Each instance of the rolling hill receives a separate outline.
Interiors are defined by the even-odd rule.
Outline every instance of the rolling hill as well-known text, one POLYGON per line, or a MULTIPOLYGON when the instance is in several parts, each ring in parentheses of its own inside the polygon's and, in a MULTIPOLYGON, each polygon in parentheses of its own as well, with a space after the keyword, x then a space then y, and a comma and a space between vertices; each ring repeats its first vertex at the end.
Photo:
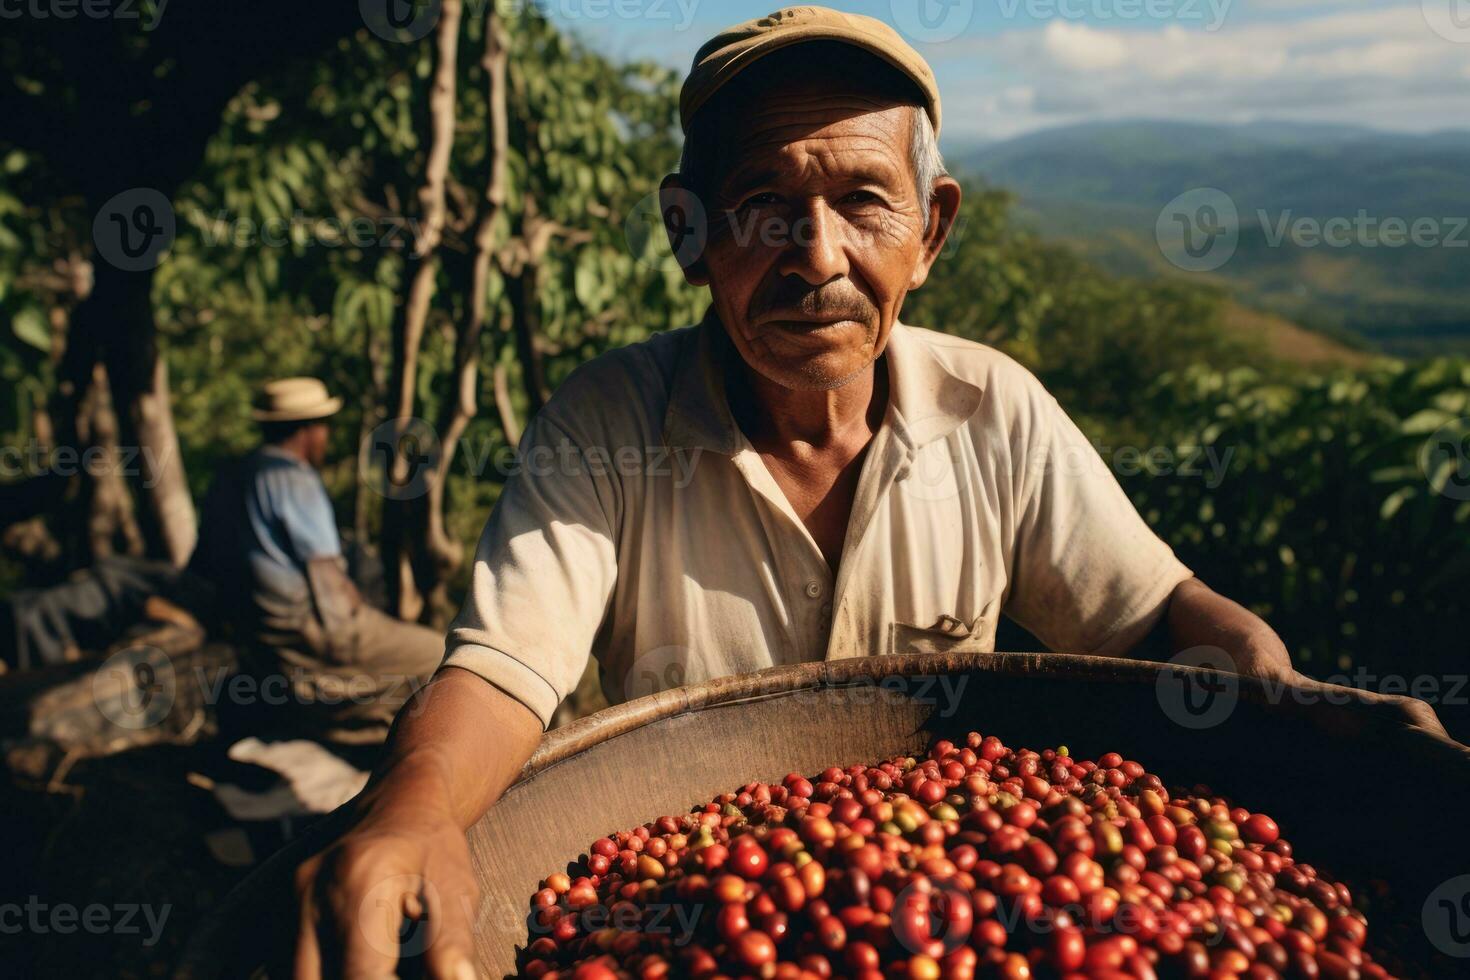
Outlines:
POLYGON ((1232 126, 1138 121, 1082 124, 1034 133, 954 153, 952 167, 1017 193, 1020 218, 1049 238, 1068 241, 1110 272, 1131 275, 1188 275, 1227 285, 1241 302, 1328 334, 1355 337, 1388 352, 1404 355, 1470 351, 1470 130, 1411 135, 1348 126, 1260 123, 1232 126), (1171 263, 1155 234, 1162 210, 1181 195, 1202 187, 1223 191, 1236 211, 1234 252, 1216 268, 1187 272, 1171 263), (1418 221, 1419 237, 1399 232, 1393 218, 1411 233, 1418 221))

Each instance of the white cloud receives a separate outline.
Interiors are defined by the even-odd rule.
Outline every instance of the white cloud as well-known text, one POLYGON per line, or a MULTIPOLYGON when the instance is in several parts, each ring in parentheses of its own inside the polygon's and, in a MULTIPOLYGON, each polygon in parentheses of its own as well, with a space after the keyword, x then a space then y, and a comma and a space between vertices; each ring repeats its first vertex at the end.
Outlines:
POLYGON ((1127 62, 1129 54, 1128 44, 1116 34, 1091 28, 1084 24, 1053 19, 1042 31, 1042 44, 1046 53, 1056 64, 1069 70, 1080 71, 1117 68, 1127 62))
POLYGON ((1083 118, 1142 116, 1212 120, 1286 116, 1404 128, 1437 128, 1470 123, 1470 46, 1450 43, 1429 29, 1418 2, 1367 9, 1338 1, 1329 11, 1307 10, 1294 19, 1242 22, 1238 8, 1219 31, 1201 31, 1175 23, 1154 28, 1115 28, 1057 19, 1040 26, 973 40, 967 54, 994 68, 998 87, 1028 89, 1035 94, 1023 106, 983 92, 961 92, 959 108, 946 114, 974 132, 995 135, 1083 118))

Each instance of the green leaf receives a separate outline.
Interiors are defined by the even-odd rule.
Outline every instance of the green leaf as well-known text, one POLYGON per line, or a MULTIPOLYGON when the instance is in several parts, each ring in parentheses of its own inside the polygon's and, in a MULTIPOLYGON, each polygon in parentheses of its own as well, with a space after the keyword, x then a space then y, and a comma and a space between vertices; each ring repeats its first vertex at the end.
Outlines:
POLYGON ((1380 518, 1385 521, 1391 520, 1399 511, 1404 503, 1417 494, 1417 488, 1411 487, 1404 487, 1396 491, 1385 499, 1380 509, 1380 518))
POLYGON ((1409 434, 1426 434, 1434 431, 1455 419, 1454 414, 1439 408, 1426 408, 1411 415, 1400 423, 1400 431, 1409 434))
POLYGON ((20 310, 12 319, 12 331, 19 340, 43 352, 49 352, 51 348, 51 335, 43 314, 38 309, 31 307, 20 310))

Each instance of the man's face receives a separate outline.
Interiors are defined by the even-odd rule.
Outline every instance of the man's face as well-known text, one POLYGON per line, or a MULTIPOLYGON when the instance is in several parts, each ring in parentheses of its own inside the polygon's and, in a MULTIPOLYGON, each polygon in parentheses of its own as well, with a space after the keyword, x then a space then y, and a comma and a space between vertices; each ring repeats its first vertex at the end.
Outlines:
POLYGON ((834 90, 832 85, 809 84, 734 116, 728 160, 707 204, 710 237, 701 261, 686 271, 691 282, 710 285, 716 311, 747 365, 771 382, 792 390, 832 390, 865 371, 882 352, 908 290, 922 284, 959 202, 958 186, 948 180, 941 210, 927 236, 924 223, 930 203, 919 198, 910 159, 912 107, 834 90))
POLYGON ((307 427, 305 445, 308 461, 315 467, 319 469, 323 468, 327 459, 329 436, 329 424, 322 420, 307 427))

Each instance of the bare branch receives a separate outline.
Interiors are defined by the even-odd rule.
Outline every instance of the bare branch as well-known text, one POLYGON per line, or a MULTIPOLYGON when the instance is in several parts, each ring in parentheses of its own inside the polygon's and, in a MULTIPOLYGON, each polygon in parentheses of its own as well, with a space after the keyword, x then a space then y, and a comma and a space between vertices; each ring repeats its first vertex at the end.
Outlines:
MULTIPOLYGON (((407 295, 394 321, 393 377, 390 395, 394 400, 393 416, 402 428, 414 414, 419 355, 438 272, 438 253, 446 218, 446 185, 456 122, 456 82, 458 66, 458 41, 462 10, 461 0, 443 0, 435 36, 436 62, 428 100, 431 132, 423 182, 417 193, 422 220, 417 226, 412 251, 406 259, 407 295)), ((415 577, 413 535, 409 527, 409 507, 385 506, 383 543, 385 571, 396 611, 403 619, 418 620, 425 606, 415 577)), ((393 478, 398 484, 407 478, 409 465, 400 445, 393 456, 393 478)))
POLYGON ((502 24, 492 6, 485 16, 485 48, 481 63, 486 73, 488 125, 491 139, 488 176, 476 227, 466 317, 457 330, 455 358, 456 397, 447 403, 441 421, 441 453, 429 486, 427 544, 430 555, 441 572, 454 569, 462 558, 460 546, 447 532, 444 515, 444 497, 448 474, 463 432, 477 413, 478 368, 498 219, 505 203, 508 144, 508 116, 505 93, 508 41, 502 24))

